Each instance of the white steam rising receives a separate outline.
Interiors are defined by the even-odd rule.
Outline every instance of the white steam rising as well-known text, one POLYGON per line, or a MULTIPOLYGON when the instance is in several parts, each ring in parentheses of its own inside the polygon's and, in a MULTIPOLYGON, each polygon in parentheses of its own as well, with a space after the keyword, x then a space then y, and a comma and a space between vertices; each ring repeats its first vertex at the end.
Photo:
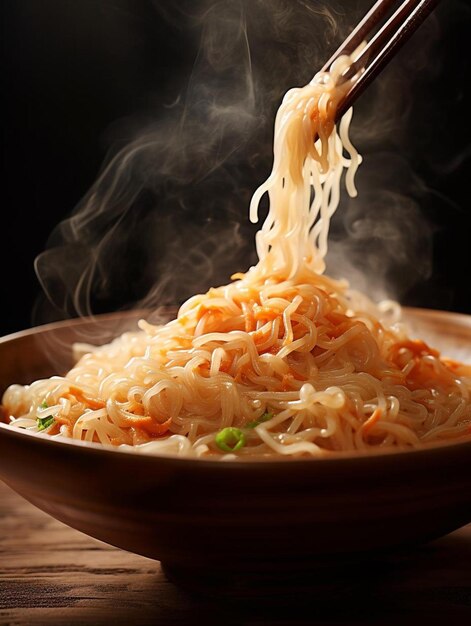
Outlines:
MULTIPOLYGON (((227 282, 231 274, 254 264, 253 228, 246 219, 250 195, 270 170, 273 119, 283 94, 290 86, 306 84, 369 5, 365 0, 354 10, 339 1, 323 5, 305 0, 201 0, 190 2, 154 2, 160 17, 180 26, 188 41, 199 38, 198 52, 184 90, 170 108, 137 116, 128 145, 114 154, 87 195, 70 217, 61 223, 52 234, 46 251, 37 258, 36 271, 46 294, 36 308, 36 322, 131 307, 154 307, 176 304, 212 285, 227 282)), ((430 271, 428 233, 417 205, 409 199, 410 188, 395 188, 399 175, 386 182, 371 169, 367 159, 359 178, 360 196, 335 221, 327 269, 344 275, 374 296, 395 295, 405 288, 394 277, 413 261, 415 270, 407 275, 408 286, 430 271), (364 280, 365 272, 375 280, 364 280)), ((353 123, 354 138, 361 151, 375 150, 376 143, 391 143, 391 153, 382 155, 382 167, 393 172, 394 140, 405 123, 406 108, 402 87, 408 88, 409 82, 398 82, 399 64, 381 78, 359 108, 353 123)), ((437 34, 430 25, 421 35, 423 51, 437 34)))

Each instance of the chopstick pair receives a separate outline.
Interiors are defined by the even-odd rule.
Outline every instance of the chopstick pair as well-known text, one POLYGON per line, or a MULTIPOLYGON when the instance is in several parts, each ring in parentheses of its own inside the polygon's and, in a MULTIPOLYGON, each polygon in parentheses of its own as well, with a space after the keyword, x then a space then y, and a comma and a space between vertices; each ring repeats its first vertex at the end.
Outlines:
POLYGON ((358 97, 406 42, 435 7, 440 0, 406 0, 399 4, 398 0, 378 0, 334 54, 324 66, 322 71, 327 71, 335 60, 343 54, 351 54, 363 41, 367 40, 367 44, 355 61, 346 72, 344 80, 355 77, 352 86, 338 106, 336 117, 337 121, 346 112, 358 97), (393 11, 396 6, 397 8, 376 32, 382 21, 393 11))

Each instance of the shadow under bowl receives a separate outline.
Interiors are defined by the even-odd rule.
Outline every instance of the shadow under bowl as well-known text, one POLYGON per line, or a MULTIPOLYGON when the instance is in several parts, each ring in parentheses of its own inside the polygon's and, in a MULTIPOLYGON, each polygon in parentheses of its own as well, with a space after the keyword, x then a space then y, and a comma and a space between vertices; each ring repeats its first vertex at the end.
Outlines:
MULTIPOLYGON (((0 423, 0 478, 33 504, 72 527, 112 545, 159 560, 171 578, 197 588, 207 584, 208 572, 214 585, 230 576, 257 577, 325 569, 326 565, 351 563, 439 537, 471 521, 471 441, 402 452, 306 459, 229 462, 150 456, 130 450, 108 449, 97 444, 52 440, 45 435, 22 432, 0 423)), ((11 383, 25 383, 63 371, 72 364, 71 344, 75 341, 105 342, 135 324, 140 314, 133 312, 57 323, 20 332, 0 340, 0 393, 11 383)), ((462 315, 408 309, 405 315, 427 334, 437 328, 463 347, 471 347, 471 318, 462 315)))

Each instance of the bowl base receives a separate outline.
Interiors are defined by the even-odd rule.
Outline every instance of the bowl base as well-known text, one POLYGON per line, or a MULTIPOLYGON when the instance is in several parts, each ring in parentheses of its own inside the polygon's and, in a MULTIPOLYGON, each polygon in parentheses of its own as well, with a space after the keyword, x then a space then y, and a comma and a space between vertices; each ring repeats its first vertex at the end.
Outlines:
POLYGON ((396 569, 398 562, 411 557, 415 549, 406 549, 401 553, 396 551, 394 555, 390 553, 373 553, 317 560, 315 564, 303 561, 264 564, 260 563, 255 567, 234 570, 227 567, 208 568, 207 566, 184 565, 180 563, 162 562, 161 567, 168 580, 182 589, 190 593, 223 600, 239 599, 259 601, 261 599, 283 605, 299 599, 313 598, 313 592, 317 599, 324 597, 332 597, 333 590, 347 589, 357 585, 364 586, 380 578, 384 579, 388 574, 396 569))

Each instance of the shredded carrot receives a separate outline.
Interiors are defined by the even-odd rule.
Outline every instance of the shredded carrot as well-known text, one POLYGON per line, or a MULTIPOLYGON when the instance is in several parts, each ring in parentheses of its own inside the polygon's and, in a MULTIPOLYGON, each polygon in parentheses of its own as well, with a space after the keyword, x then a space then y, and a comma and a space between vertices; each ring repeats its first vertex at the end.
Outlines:
POLYGON ((233 358, 221 361, 221 363, 219 369, 220 372, 227 373, 229 372, 231 368, 233 363, 233 358))
POLYGON ((256 327, 255 321, 253 315, 254 314, 245 316, 245 332, 249 333, 254 331, 256 327))
POLYGON ((263 350, 259 350, 259 355, 266 354, 270 354, 275 355, 279 352, 280 348, 280 346, 276 343, 263 350))
POLYGON ((391 351, 391 357, 394 363, 396 362, 400 352, 403 350, 407 350, 411 352, 415 357, 420 356, 426 356, 430 355, 435 357, 439 357, 439 352, 434 349, 429 347, 424 341, 420 340, 407 340, 396 343, 392 346, 391 351))
POLYGON ((253 313, 255 320, 268 320, 266 321, 274 320, 281 316, 280 312, 275 310, 264 307, 256 306, 254 309, 253 313))
POLYGON ((130 408, 129 410, 134 414, 139 416, 143 416, 145 414, 145 410, 142 404, 140 404, 136 402, 134 402, 130 408))
POLYGON ((439 372, 436 371, 432 364, 425 362, 418 357, 414 358, 415 363, 414 366, 407 376, 406 385, 412 390, 423 389, 431 386, 431 383, 438 383, 444 386, 448 386, 452 385, 454 381, 454 377, 451 371, 445 369, 439 372))
POLYGON ((106 407, 106 403, 100 400, 92 398, 86 396, 82 390, 75 386, 70 386, 69 391, 70 394, 75 397, 78 401, 83 403, 87 405, 90 409, 95 410, 106 407))
POLYGON ((71 421, 69 418, 62 416, 60 413, 54 416, 55 423, 59 424, 60 425, 65 425, 69 426, 71 425, 71 421))
POLYGON ((440 357, 439 351, 429 347, 423 340, 405 340, 394 344, 390 350, 389 358, 392 363, 398 367, 402 368, 408 362, 414 361, 414 365, 407 375, 405 383, 409 389, 414 390, 430 387, 431 383, 438 383, 447 386, 453 383, 452 368, 448 368, 438 372, 432 364, 423 360, 425 356, 440 357), (404 358, 404 351, 407 351, 413 355, 410 359, 404 358))
POLYGON ((164 422, 160 423, 150 416, 137 416, 134 418, 127 417, 126 421, 128 426, 143 429, 147 433, 151 435, 158 436, 165 434, 168 430, 172 421, 171 417, 164 422))
POLYGON ((242 308, 244 316, 245 328, 245 332, 249 333, 256 330, 256 322, 254 316, 252 302, 248 303, 241 303, 242 308))
POLYGON ((58 424, 56 419, 53 424, 50 427, 48 431, 49 436, 50 435, 54 435, 59 434, 60 430, 60 427, 59 422, 58 424))
POLYGON ((110 444, 114 446, 118 446, 124 443, 125 443, 125 439, 122 437, 111 437, 110 440, 110 444))
POLYGON ((197 368, 199 371, 199 373, 205 374, 207 375, 208 374, 210 369, 210 365, 208 361, 203 361, 205 362, 200 363, 197 368))
POLYGON ((251 336, 256 346, 257 345, 264 342, 271 331, 271 329, 266 329, 264 330, 260 329, 253 332, 251 336))
POLYGON ((371 416, 365 421, 361 427, 361 432, 362 430, 363 435, 368 435, 369 432, 372 428, 378 421, 380 418, 382 414, 382 410, 380 408, 376 408, 373 412, 371 416))
POLYGON ((204 303, 200 304, 198 310, 197 315, 197 319, 199 320, 207 313, 217 314, 222 315, 223 311, 221 309, 219 305, 214 305, 210 302, 206 303, 204 303))

